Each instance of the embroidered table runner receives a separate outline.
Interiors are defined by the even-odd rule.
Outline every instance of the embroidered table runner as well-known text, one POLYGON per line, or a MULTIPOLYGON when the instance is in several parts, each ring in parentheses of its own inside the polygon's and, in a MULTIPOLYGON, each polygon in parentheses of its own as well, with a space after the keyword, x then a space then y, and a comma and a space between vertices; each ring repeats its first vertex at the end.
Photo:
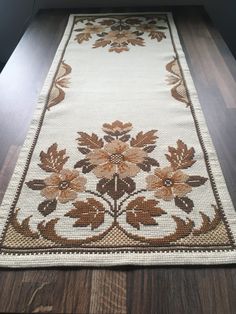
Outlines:
POLYGON ((167 13, 150 14, 106 15, 71 15, 63 37, 44 85, 30 128, 0 210, 0 225, 1 245, 0 266, 25 267, 68 265, 90 265, 99 266, 123 264, 201 264, 232 263, 236 261, 235 241, 236 233, 236 217, 210 137, 171 14, 167 13))

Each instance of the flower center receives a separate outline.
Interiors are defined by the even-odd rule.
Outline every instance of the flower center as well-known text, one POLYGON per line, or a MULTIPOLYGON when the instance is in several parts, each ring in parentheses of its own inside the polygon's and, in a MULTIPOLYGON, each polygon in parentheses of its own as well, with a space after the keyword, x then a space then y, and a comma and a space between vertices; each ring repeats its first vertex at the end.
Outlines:
POLYGON ((122 162, 124 160, 124 156, 121 154, 112 154, 110 157, 110 162, 113 164, 118 164, 122 162))
POLYGON ((173 181, 169 178, 167 178, 163 180, 163 184, 167 187, 169 187, 173 186, 173 181))
POLYGON ((69 182, 67 181, 62 181, 61 183, 60 181, 59 188, 61 190, 63 190, 68 188, 69 186, 69 182))

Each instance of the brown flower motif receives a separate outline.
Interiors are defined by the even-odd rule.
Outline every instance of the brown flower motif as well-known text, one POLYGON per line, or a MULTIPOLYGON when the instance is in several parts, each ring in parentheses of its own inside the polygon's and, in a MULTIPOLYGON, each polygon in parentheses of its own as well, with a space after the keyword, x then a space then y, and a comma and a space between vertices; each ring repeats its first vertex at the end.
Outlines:
POLYGON ((86 155, 90 163, 97 166, 93 170, 94 174, 99 178, 103 177, 106 178, 111 179, 116 172, 121 178, 130 177, 135 177, 140 170, 137 164, 142 163, 147 155, 146 152, 139 148, 131 148, 128 144, 123 142, 119 140, 113 140, 113 141, 105 145, 103 149, 96 149, 86 155))
POLYGON ((122 44, 128 44, 129 42, 129 40, 135 40, 137 37, 137 35, 129 31, 110 31, 108 34, 103 37, 104 41, 110 41, 111 43, 122 44))
POLYGON ((82 192, 85 190, 86 178, 81 176, 77 170, 69 170, 65 169, 60 171, 60 173, 53 173, 43 181, 47 186, 41 190, 41 195, 50 200, 54 199, 58 199, 59 203, 66 203, 69 201, 74 200, 77 196, 77 192, 82 192))
POLYGON ((151 24, 146 23, 142 24, 138 26, 137 25, 137 30, 141 31, 142 32, 150 32, 156 30, 157 27, 156 24, 151 24))
POLYGON ((104 31, 106 29, 103 26, 99 25, 89 25, 85 27, 83 31, 83 33, 96 34, 98 34, 104 31))
POLYGON ((128 133, 132 128, 132 124, 130 123, 123 123, 117 120, 109 124, 107 123, 103 124, 103 131, 110 135, 115 136, 119 136, 128 133))
POLYGON ((154 195, 158 198, 168 201, 172 200, 175 196, 182 197, 184 196, 192 190, 191 186, 186 183, 189 177, 189 176, 180 170, 175 171, 170 167, 166 167, 162 169, 158 168, 154 171, 154 175, 150 175, 146 178, 147 184, 147 189, 150 191, 155 191, 154 195))

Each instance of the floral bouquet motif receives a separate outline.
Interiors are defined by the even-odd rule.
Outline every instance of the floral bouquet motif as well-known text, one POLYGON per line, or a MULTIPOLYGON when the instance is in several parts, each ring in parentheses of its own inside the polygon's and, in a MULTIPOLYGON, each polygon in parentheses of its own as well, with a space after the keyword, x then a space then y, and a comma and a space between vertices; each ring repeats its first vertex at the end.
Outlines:
MULTIPOLYGON (((108 215, 113 223, 98 237, 100 238, 109 233, 112 228, 116 227, 133 239, 145 241, 145 237, 132 233, 131 229, 139 231, 145 227, 150 226, 158 228, 158 217, 168 214, 163 205, 166 201, 188 214, 194 209, 194 202, 191 198, 191 190, 205 184, 207 178, 197 175, 188 175, 184 170, 194 165, 194 147, 188 148, 182 140, 177 140, 177 147, 170 147, 165 155, 169 165, 161 168, 159 162, 154 158, 150 157, 150 153, 155 152, 157 138, 157 130, 152 130, 145 132, 141 131, 132 137, 131 132, 133 127, 130 122, 124 123, 120 121, 103 124, 104 137, 100 138, 94 133, 78 132, 78 151, 85 156, 76 162, 73 170, 63 168, 69 158, 66 154, 66 150, 59 150, 56 143, 49 147, 47 152, 41 152, 40 157, 41 162, 39 166, 46 172, 51 174, 44 179, 36 179, 25 183, 30 189, 39 190, 45 200, 39 204, 38 211, 45 217, 51 214, 60 204, 68 204, 68 211, 64 216, 74 219, 73 228, 90 228, 92 233, 106 222, 108 215), (89 183, 87 174, 93 174, 97 181, 95 190, 88 189, 89 183), (137 175, 142 172, 147 173, 142 183, 143 189, 137 189, 137 175), (127 231, 120 221, 121 215, 125 220, 125 224, 131 227, 127 231), (92 196, 83 199, 83 193, 92 196), (152 193, 153 197, 147 197, 152 193)), ((151 243, 167 243, 188 235, 193 231, 196 235, 203 230, 194 229, 194 223, 190 218, 186 221, 172 214, 173 220, 177 226, 175 232, 164 238, 158 238, 147 239, 151 243)), ((66 244, 71 240, 63 239, 56 234, 55 226, 60 218, 50 220, 45 225, 43 220, 38 226, 38 231, 47 239, 66 244)), ((214 205, 216 215, 213 223, 205 214, 201 213, 204 221, 203 231, 208 232, 219 219, 217 209, 214 205)), ((90 242, 98 239, 96 233, 88 238, 90 242)))

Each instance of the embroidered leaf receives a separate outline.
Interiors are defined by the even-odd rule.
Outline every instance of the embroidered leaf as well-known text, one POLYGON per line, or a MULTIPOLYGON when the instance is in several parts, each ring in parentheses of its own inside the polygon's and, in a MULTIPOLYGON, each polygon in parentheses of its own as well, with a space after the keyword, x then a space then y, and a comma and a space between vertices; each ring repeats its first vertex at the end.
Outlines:
POLYGON ((132 138, 130 142, 131 146, 136 147, 143 147, 147 145, 154 144, 155 144, 157 138, 159 138, 154 134, 158 131, 154 130, 152 130, 145 133, 141 132, 139 132, 135 138, 132 138))
POLYGON ((188 180, 185 182, 189 185, 193 187, 197 187, 202 185, 209 179, 199 176, 189 176, 188 180))
POLYGON ((103 47, 107 46, 110 42, 109 40, 105 40, 103 38, 96 40, 96 41, 93 46, 93 48, 96 48, 103 47))
POLYGON ((104 137, 104 141, 105 139, 107 142, 111 142, 115 139, 111 136, 105 135, 104 137))
POLYGON ((149 172, 151 170, 151 166, 154 166, 159 167, 159 165, 158 160, 157 162, 154 158, 146 157, 145 157, 143 162, 139 164, 137 164, 139 168, 143 170, 144 171, 149 172))
POLYGON ((109 19, 105 20, 105 18, 103 21, 99 22, 100 24, 106 26, 110 26, 114 24, 115 22, 115 20, 109 19))
POLYGON ((147 146, 142 149, 148 153, 151 153, 156 147, 156 145, 151 145, 153 146, 147 146))
POLYGON ((48 110, 52 107, 58 104, 62 101, 63 101, 65 97, 65 93, 62 88, 58 87, 54 82, 52 89, 50 93, 49 99, 47 107, 48 110))
POLYGON ((169 145, 168 150, 170 154, 165 154, 166 157, 169 162, 170 162, 171 166, 174 170, 181 169, 185 169, 192 166, 196 161, 197 160, 193 160, 195 151, 194 152, 194 148, 192 147, 189 149, 188 149, 186 144, 185 144, 180 140, 178 140, 177 143, 177 148, 171 147, 169 145))
POLYGON ((90 225, 91 225, 91 229, 93 230, 97 228, 103 223, 104 223, 104 217, 105 209, 102 203, 92 198, 87 198, 86 201, 78 201, 72 204, 76 207, 72 209, 64 216, 67 216, 71 218, 78 218, 74 224, 73 226, 76 227, 86 227, 90 225))
POLYGON ((80 44, 85 41, 87 41, 91 38, 92 38, 91 34, 89 33, 80 33, 76 35, 75 40, 80 44))
POLYGON ((127 18, 125 22, 131 25, 133 25, 141 23, 141 20, 137 18, 128 18, 128 20, 127 18))
POLYGON ((27 182, 26 183, 26 184, 30 189, 35 190, 41 190, 46 187, 45 182, 44 184, 44 180, 38 180, 37 179, 27 182))
POLYGON ((184 212, 189 213, 193 210, 194 206, 194 204, 192 200, 187 197, 180 197, 176 196, 175 199, 175 205, 184 211, 184 212))
POLYGON ((221 215, 219 209, 214 205, 210 205, 214 208, 215 212, 214 218, 212 220, 205 214, 206 213, 200 212, 202 219, 202 224, 200 228, 198 229, 194 229, 192 234, 197 236, 201 234, 204 234, 215 229, 221 221, 221 215))
POLYGON ((38 239, 39 238, 39 234, 38 233, 31 230, 29 222, 32 216, 30 216, 22 220, 22 222, 19 222, 17 218, 18 213, 20 209, 18 207, 15 212, 13 214, 11 221, 11 223, 13 227, 18 233, 24 235, 22 236, 29 237, 34 239, 38 239))
POLYGON ((124 135, 121 137, 120 138, 121 141, 126 142, 130 139, 130 135, 126 134, 127 135, 124 135))
POLYGON ((158 31, 151 31, 148 36, 152 39, 157 39, 158 43, 159 42, 163 39, 167 37, 166 36, 164 32, 158 31))
POLYGON ((44 201, 43 202, 39 204, 38 209, 41 214, 45 217, 51 213, 56 209, 57 203, 56 199, 52 200, 48 200, 44 201))
POLYGON ((86 155, 87 154, 90 152, 91 152, 91 150, 87 148, 83 147, 79 147, 78 149, 81 153, 86 155))
POLYGON ((137 197, 137 198, 131 201, 128 205, 126 209, 126 220, 128 224, 129 224, 140 231, 140 225, 157 225, 157 223, 154 217, 162 216, 160 215, 165 214, 164 210, 157 206, 159 202, 156 200, 145 200, 145 197, 137 197))
POLYGON ((65 164, 69 158, 70 157, 65 156, 66 152, 66 149, 58 151, 58 147, 56 143, 53 144, 53 145, 48 148, 47 153, 41 151, 40 156, 41 164, 38 164, 40 168, 41 168, 47 172, 60 172, 65 164))
POLYGON ((91 164, 89 161, 89 159, 83 159, 79 161, 74 165, 74 168, 82 168, 82 172, 85 174, 88 173, 96 167, 96 165, 91 164))
POLYGON ((88 148, 95 149, 102 148, 104 143, 102 139, 99 139, 97 135, 93 133, 92 134, 91 136, 88 134, 84 132, 79 132, 77 133, 81 136, 77 139, 78 141, 80 146, 86 146, 88 148))
POLYGON ((136 38, 127 39, 127 42, 130 43, 134 46, 136 45, 141 46, 145 46, 144 39, 140 37, 136 37, 136 38))
POLYGON ((103 194, 107 193, 113 200, 116 200, 120 198, 126 193, 128 194, 132 193, 135 189, 135 182, 130 178, 129 177, 121 179, 116 175, 114 175, 112 179, 108 179, 104 178, 99 181, 97 185, 97 191, 103 194))

